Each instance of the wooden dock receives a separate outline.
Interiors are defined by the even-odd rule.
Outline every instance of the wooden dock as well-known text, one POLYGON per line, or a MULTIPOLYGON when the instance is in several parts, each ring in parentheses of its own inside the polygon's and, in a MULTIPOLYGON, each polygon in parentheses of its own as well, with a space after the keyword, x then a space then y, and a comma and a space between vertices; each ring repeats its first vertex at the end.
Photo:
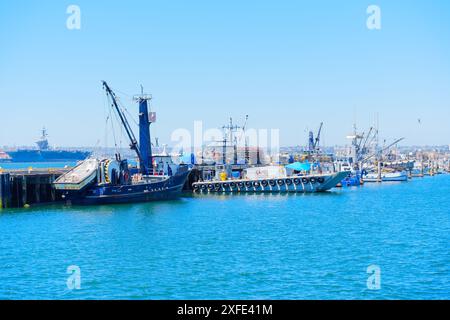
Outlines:
POLYGON ((0 209, 26 207, 31 205, 56 202, 62 200, 60 196, 53 187, 53 182, 62 174, 68 171, 70 169, 34 169, 30 170, 18 170, 0 171, 0 209))

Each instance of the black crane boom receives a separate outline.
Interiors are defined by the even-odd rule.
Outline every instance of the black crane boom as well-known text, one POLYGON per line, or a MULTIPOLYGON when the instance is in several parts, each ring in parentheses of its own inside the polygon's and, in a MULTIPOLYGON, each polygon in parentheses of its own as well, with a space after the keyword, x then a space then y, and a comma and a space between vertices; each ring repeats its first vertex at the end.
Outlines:
POLYGON ((140 162, 141 164, 142 162, 142 157, 139 148, 138 143, 125 115, 119 107, 116 98, 115 94, 111 89, 106 82, 107 81, 102 81, 102 83, 108 97, 110 97, 112 101, 112 105, 118 114, 119 117, 124 127, 130 141, 130 148, 135 151, 137 155, 140 162))

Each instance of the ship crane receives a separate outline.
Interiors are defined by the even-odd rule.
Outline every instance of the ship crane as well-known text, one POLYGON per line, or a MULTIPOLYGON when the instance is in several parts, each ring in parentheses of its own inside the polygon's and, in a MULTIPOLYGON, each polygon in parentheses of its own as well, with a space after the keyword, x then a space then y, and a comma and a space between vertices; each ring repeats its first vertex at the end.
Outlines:
POLYGON ((359 142, 355 145, 357 150, 358 154, 360 154, 362 150, 361 148, 362 142, 365 136, 365 132, 361 132, 363 133, 359 136, 359 142))
POLYGON ((115 94, 108 85, 106 81, 102 81, 102 83, 107 95, 112 101, 112 105, 116 111, 124 127, 128 137, 130 141, 130 149, 135 151, 139 160, 142 173, 147 173, 148 168, 146 168, 143 159, 137 140, 125 115, 121 109, 118 105, 115 94))
POLYGON ((369 130, 368 134, 365 137, 364 144, 363 142, 361 150, 364 151, 366 149, 368 140, 371 135, 373 131, 373 127, 372 126, 369 130))
POLYGON ((321 132, 323 127, 323 122, 321 122, 319 127, 318 132, 313 145, 313 150, 316 151, 319 145, 320 141, 321 132))
POLYGON ((361 133, 358 133, 357 130, 356 124, 353 125, 354 130, 353 134, 347 136, 347 139, 351 139, 351 148, 350 152, 351 154, 351 158, 355 164, 355 165, 360 162, 363 158, 363 157, 367 152, 367 143, 372 134, 374 128, 370 128, 367 134, 365 132, 361 133))
POLYGON ((380 157, 384 151, 385 151, 389 149, 393 146, 404 140, 406 138, 400 138, 395 141, 382 149, 378 152, 375 152, 373 153, 369 156, 365 158, 362 162, 366 162, 367 161, 373 157, 376 156, 380 157))
POLYGON ((166 162, 164 168, 157 167, 158 171, 152 174, 152 152, 150 136, 150 124, 155 122, 156 118, 154 113, 149 114, 148 101, 152 99, 151 95, 144 94, 142 89, 140 95, 133 97, 139 104, 139 144, 125 115, 126 109, 119 103, 118 98, 105 81, 102 82, 108 101, 111 105, 110 112, 118 115, 119 121, 123 126, 130 141, 130 148, 136 152, 139 162, 139 175, 128 169, 127 161, 117 157, 116 161, 109 159, 88 159, 62 175, 53 183, 56 190, 60 190, 64 198, 74 204, 83 204, 87 205, 102 204, 132 203, 171 199, 179 196, 191 172, 191 168, 186 165, 166 162), (176 169, 174 172, 172 166, 176 169))
MULTIPOLYGON (((368 143, 373 131, 373 127, 371 127, 366 135, 364 132, 362 135, 358 136, 356 135, 359 140, 359 142, 356 147, 356 158, 357 162, 361 161, 363 157, 367 152, 367 147, 368 143)), ((373 140, 373 137, 370 141, 370 144, 373 140)))
POLYGON ((309 131, 308 144, 308 152, 310 153, 314 153, 318 151, 319 147, 320 140, 322 128, 323 128, 323 122, 321 122, 317 133, 316 137, 314 137, 314 133, 313 131, 309 131))

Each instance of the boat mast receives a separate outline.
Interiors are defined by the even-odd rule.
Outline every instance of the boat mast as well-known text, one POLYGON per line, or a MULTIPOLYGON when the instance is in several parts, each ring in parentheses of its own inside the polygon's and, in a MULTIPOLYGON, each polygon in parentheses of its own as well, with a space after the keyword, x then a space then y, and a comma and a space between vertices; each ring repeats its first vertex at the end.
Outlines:
POLYGON ((222 125, 223 135, 223 164, 226 164, 227 141, 227 137, 226 136, 228 132, 228 142, 229 140, 233 145, 233 153, 234 151, 233 161, 236 166, 237 162, 237 140, 234 134, 237 131, 242 128, 236 125, 233 125, 233 121, 232 117, 230 117, 228 126, 224 125, 223 127, 222 125))
POLYGON ((323 122, 321 122, 319 128, 317 135, 315 139, 313 147, 314 151, 314 152, 318 151, 318 149, 320 141, 321 133, 323 126, 323 122))
POLYGON ((46 129, 44 126, 42 130, 42 134, 41 138, 42 140, 46 139, 48 135, 47 136, 46 129))
POLYGON ((139 137, 140 153, 142 157, 140 161, 142 174, 148 175, 153 169, 153 160, 151 139, 150 130, 150 124, 156 120, 149 117, 148 102, 152 100, 152 96, 148 94, 144 94, 143 88, 141 84, 141 94, 137 96, 134 96, 133 100, 137 101, 139 104, 139 137))
POLYGON ((123 125, 130 141, 130 148, 135 151, 137 155, 140 162, 140 166, 141 172, 147 172, 147 170, 143 164, 143 160, 142 157, 137 141, 125 115, 119 107, 117 102, 116 100, 115 93, 113 92, 105 81, 103 81, 103 86, 107 94, 111 99, 113 104, 112 105, 115 109, 116 110, 123 125))

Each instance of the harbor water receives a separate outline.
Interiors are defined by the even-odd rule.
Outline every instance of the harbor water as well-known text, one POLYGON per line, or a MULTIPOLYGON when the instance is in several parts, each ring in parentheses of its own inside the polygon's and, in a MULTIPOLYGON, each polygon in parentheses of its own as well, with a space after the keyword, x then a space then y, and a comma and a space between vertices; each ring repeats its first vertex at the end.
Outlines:
POLYGON ((78 163, 75 161, 68 161, 66 162, 29 162, 7 163, 9 162, 0 163, 0 169, 9 170, 25 170, 30 168, 37 169, 45 169, 49 168, 54 169, 58 169, 66 167, 72 167, 76 165, 78 163))
POLYGON ((413 180, 405 183, 366 184, 362 187, 336 189, 321 194, 298 194, 186 195, 177 201, 110 206, 68 207, 57 205, 5 210, 0 213, 0 299, 450 299, 450 174, 413 180), (367 271, 368 266, 377 266, 381 272, 379 290, 370 290, 367 284, 370 275, 367 271), (80 289, 69 287, 67 270, 69 266, 80 267, 80 289))

